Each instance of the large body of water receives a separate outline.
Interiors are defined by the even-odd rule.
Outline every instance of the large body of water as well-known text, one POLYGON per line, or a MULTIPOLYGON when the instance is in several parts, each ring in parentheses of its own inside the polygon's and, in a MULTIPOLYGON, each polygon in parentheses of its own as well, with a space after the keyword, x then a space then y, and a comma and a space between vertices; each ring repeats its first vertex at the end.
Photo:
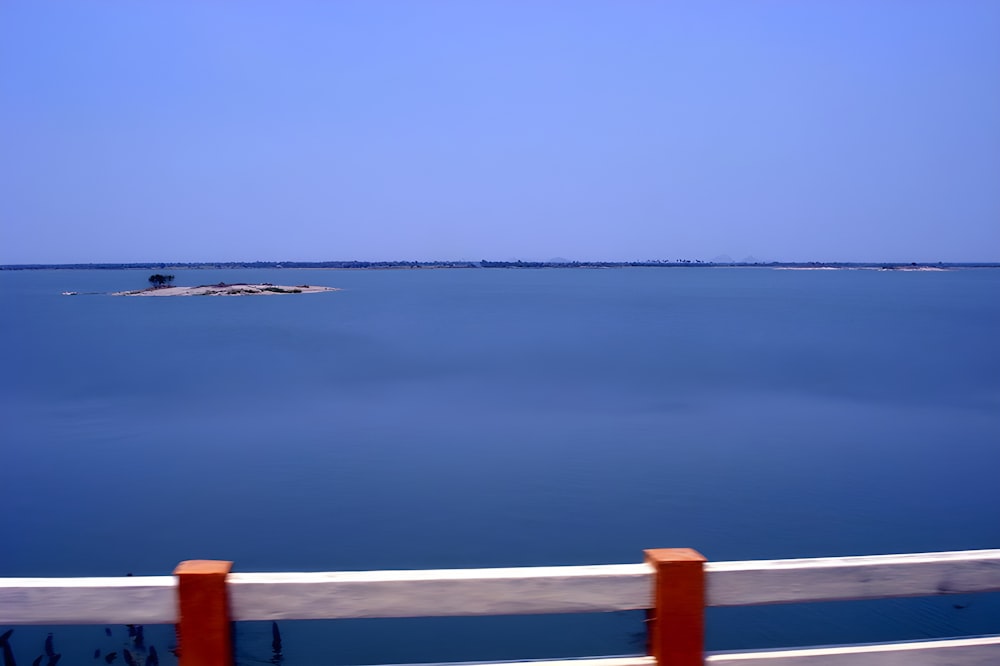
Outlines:
MULTIPOLYGON (((177 271, 177 284, 253 281, 343 287, 341 292, 295 296, 223 298, 117 298, 104 295, 60 296, 60 291, 104 292, 143 287, 149 271, 0 271, 0 440, 0 576, 164 575, 185 558, 233 559, 239 571, 478 567, 638 562, 648 547, 695 547, 714 560, 1000 548, 1000 269, 912 272, 677 268, 594 270, 177 271)), ((287 666, 637 653, 643 650, 641 613, 581 616, 283 623, 287 666)), ((918 638, 1000 632, 1000 598, 985 596, 709 611, 708 644, 715 649, 918 638)), ((94 647, 111 650, 124 640, 87 626, 54 630, 66 664, 90 663, 94 647)), ((248 665, 270 659, 270 625, 249 623, 238 628, 240 662, 248 665)), ((48 629, 24 627, 10 638, 20 661, 32 662, 48 629)), ((153 633, 163 663, 170 635, 153 633)))

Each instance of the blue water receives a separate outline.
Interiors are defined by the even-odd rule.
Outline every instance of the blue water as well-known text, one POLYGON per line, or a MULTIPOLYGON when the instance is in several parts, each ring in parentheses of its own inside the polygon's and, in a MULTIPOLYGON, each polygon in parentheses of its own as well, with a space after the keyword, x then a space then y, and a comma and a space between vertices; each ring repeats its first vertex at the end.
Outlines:
MULTIPOLYGON (((344 291, 311 295, 228 298, 118 298, 92 293, 144 287, 148 271, 0 271, 0 438, 2 445, 0 576, 166 575, 180 559, 233 559, 239 571, 473 567, 637 562, 644 548, 690 546, 717 560, 1000 548, 1000 269, 912 272, 654 268, 582 270, 174 271, 179 285, 244 281, 337 286, 344 291)), ((286 665, 641 653, 642 615, 626 613, 585 616, 283 623, 286 665)), ((984 596, 709 611, 708 647, 720 649, 944 636, 1000 632, 1000 599, 984 596)), ((270 624, 245 623, 237 631, 242 664, 270 658, 270 624)), ((54 629, 56 638, 88 664, 102 629, 54 629)), ((18 628, 11 641, 29 664, 48 629, 18 628)))

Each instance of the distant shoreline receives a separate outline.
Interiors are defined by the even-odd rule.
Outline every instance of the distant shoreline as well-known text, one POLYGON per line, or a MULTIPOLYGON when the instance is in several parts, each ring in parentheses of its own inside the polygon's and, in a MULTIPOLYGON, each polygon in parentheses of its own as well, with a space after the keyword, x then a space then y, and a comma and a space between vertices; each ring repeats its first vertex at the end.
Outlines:
POLYGON ((938 270, 980 268, 1000 268, 1000 262, 938 263, 904 262, 785 262, 732 263, 693 261, 678 261, 616 262, 541 262, 507 261, 455 262, 441 261, 419 262, 400 261, 396 262, 333 261, 327 262, 248 262, 130 263, 54 264, 22 264, 0 265, 0 270, 209 270, 264 269, 389 270, 432 269, 527 269, 568 269, 631 268, 758 268, 828 270, 833 269, 906 270, 938 270))

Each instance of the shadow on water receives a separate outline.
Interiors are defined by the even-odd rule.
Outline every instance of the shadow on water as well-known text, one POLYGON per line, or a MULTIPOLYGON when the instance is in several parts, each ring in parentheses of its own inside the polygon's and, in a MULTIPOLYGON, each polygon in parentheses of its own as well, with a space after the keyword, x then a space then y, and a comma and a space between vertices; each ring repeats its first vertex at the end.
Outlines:
POLYGON ((283 662, 282 647, 282 641, 280 631, 276 622, 272 622, 272 651, 273 653, 270 661, 274 664, 279 664, 283 662))

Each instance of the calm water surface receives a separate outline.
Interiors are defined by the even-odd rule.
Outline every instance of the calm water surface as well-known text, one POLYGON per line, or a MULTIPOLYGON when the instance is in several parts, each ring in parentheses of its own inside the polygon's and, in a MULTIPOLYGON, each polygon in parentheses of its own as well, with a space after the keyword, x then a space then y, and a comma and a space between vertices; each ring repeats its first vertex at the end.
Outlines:
MULTIPOLYGON (((637 562, 647 547, 693 546, 715 560, 1000 548, 1000 270, 906 272, 739 269, 488 270, 369 271, 175 271, 178 285, 258 281, 343 287, 337 293, 259 298, 115 298, 100 294, 63 297, 60 291, 103 292, 142 287, 150 271, 0 271, 0 437, 3 447, 0 576, 165 575, 183 558, 233 559, 239 571, 473 567, 637 562)), ((283 623, 288 666, 641 653, 641 613, 584 616, 283 623)), ((1000 632, 1000 599, 984 596, 710 611, 708 645, 715 649, 903 639, 1000 632)), ((55 628, 67 664, 92 663, 92 651, 123 645, 123 628, 55 628)), ((238 628, 240 661, 250 665, 270 659, 270 624, 246 623, 238 628)), ((23 627, 11 639, 20 660, 30 664, 49 629, 23 627)), ((170 629, 146 628, 167 664, 170 629)))

